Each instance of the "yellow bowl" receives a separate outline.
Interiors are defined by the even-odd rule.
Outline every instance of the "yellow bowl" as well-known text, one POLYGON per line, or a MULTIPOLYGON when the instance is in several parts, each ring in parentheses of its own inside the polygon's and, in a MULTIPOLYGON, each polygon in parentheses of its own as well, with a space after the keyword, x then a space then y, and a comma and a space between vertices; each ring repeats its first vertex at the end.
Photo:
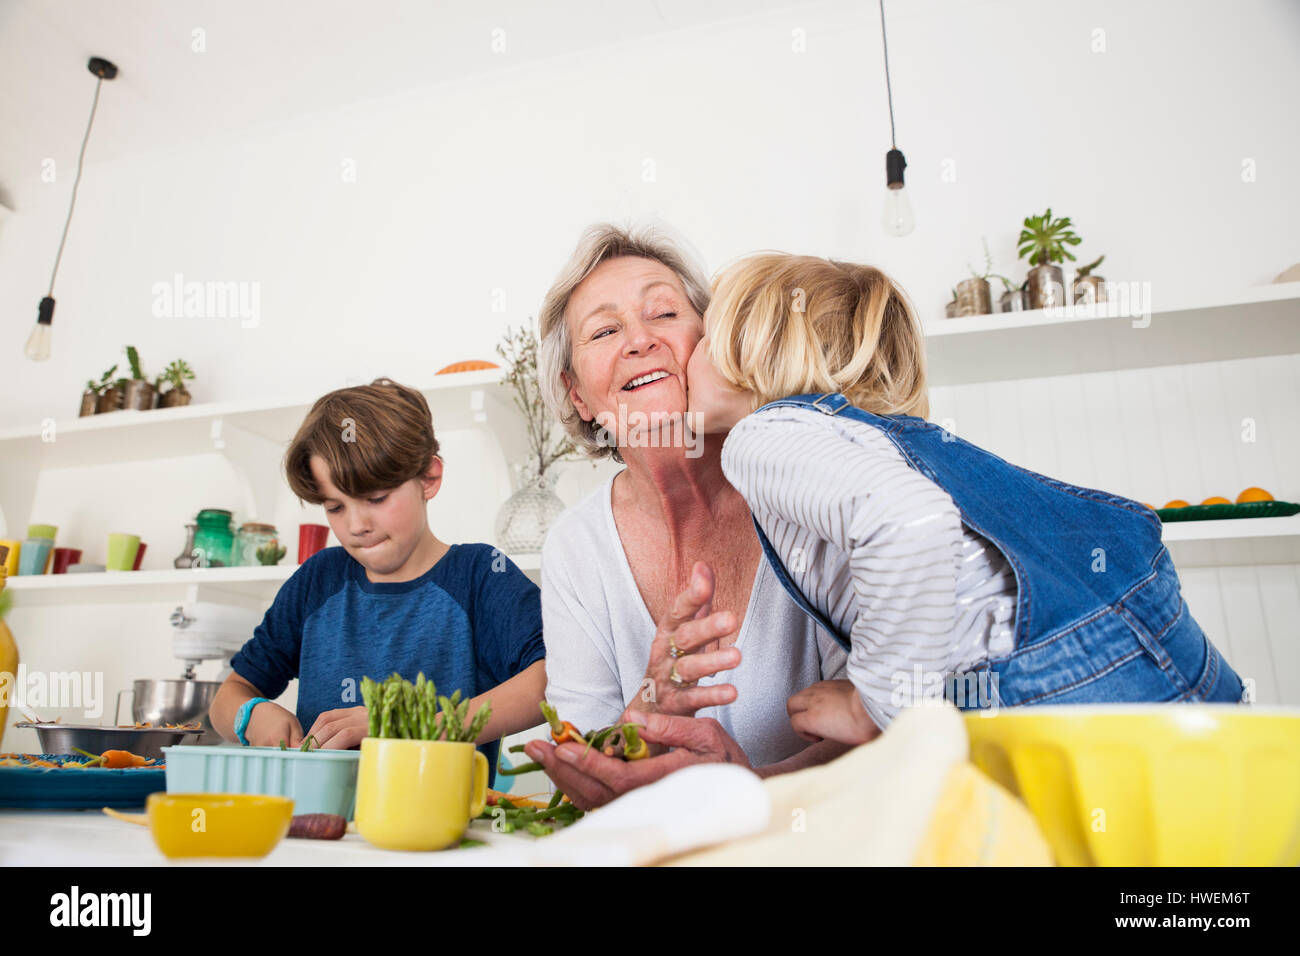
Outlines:
POLYGON ((288 832, 295 804, 287 797, 253 794, 187 794, 156 792, 147 797, 146 810, 152 835, 159 849, 168 857, 262 857, 269 853, 288 832))
POLYGON ((1037 706, 964 714, 974 763, 1026 802, 1061 865, 1148 866, 1300 865, 1300 708, 1252 708, 1234 704, 1117 705, 1037 706))

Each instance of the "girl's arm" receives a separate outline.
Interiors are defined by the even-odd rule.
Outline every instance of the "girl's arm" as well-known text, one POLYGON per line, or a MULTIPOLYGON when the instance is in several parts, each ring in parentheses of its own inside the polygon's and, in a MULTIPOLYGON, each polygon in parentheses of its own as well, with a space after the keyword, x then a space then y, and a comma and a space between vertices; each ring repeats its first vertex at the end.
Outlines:
POLYGON ((942 680, 953 651, 957 572, 962 542, 961 517, 948 494, 906 463, 882 432, 868 425, 806 409, 777 408, 745 418, 726 438, 722 462, 727 478, 744 497, 778 552, 793 580, 815 606, 831 612, 832 623, 851 640, 847 670, 872 720, 883 727, 921 691, 942 680))

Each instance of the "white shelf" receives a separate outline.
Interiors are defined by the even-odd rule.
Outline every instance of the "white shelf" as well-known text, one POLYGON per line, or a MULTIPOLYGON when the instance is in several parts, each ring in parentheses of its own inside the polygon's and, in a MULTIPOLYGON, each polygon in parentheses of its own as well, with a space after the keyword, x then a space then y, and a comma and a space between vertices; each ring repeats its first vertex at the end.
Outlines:
POLYGON ((1282 517, 1174 522, 1164 523, 1162 536, 1178 568, 1280 564, 1300 564, 1300 514, 1282 517))
MULTIPOLYGON (((319 396, 307 398, 221 402, 146 411, 124 410, 81 418, 48 419, 38 424, 0 430, 0 506, 10 529, 26 527, 40 472, 45 470, 216 453, 224 455, 246 481, 254 500, 254 513, 270 514, 282 483, 278 463, 299 425, 319 396)), ((518 460, 518 450, 526 447, 523 420, 513 405, 509 388, 501 383, 502 369, 437 375, 433 384, 420 389, 429 403, 436 431, 485 430, 495 437, 505 462, 518 460)))
POLYGON ((1121 302, 940 320, 926 324, 928 374, 931 385, 945 386, 1300 353, 1300 283, 1282 283, 1254 288, 1235 296, 1161 304, 1158 296, 1148 317, 1141 316, 1143 302, 1126 309, 1121 302))
MULTIPOLYGON (((222 450, 225 428, 233 427, 266 441, 288 443, 319 395, 308 398, 219 402, 143 411, 123 410, 85 417, 52 418, 37 424, 0 430, 0 453, 6 456, 31 450, 41 454, 43 467, 80 466, 95 463, 174 456, 222 450)), ((435 430, 451 430, 480 427, 492 413, 510 405, 510 399, 500 381, 502 371, 489 370, 449 374, 420 389, 430 404, 435 430)))
MULTIPOLYGON (((196 599, 195 588, 208 599, 215 590, 224 598, 253 606, 267 607, 280 587, 300 566, 292 564, 283 564, 275 566, 137 571, 66 574, 23 575, 7 578, 6 589, 14 593, 15 608, 76 603, 181 603, 196 599)), ((540 581, 541 555, 532 553, 508 555, 533 581, 540 581)))

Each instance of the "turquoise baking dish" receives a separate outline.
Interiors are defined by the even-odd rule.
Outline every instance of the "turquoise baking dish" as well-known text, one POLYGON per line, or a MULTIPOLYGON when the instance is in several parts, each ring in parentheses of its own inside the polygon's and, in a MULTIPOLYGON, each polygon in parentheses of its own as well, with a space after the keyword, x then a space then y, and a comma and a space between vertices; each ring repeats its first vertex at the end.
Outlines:
POLYGON ((294 800, 295 814, 324 813, 341 815, 350 820, 354 814, 359 751, 343 750, 315 750, 308 752, 266 747, 207 746, 182 745, 163 748, 166 764, 166 788, 169 793, 248 793, 284 796, 294 800))

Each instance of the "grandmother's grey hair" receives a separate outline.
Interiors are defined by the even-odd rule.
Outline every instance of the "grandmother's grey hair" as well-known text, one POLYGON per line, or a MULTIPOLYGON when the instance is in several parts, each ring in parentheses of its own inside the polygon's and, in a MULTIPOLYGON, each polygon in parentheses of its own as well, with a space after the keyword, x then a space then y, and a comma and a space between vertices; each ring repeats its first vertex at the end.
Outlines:
POLYGON ((546 294, 539 316, 538 379, 543 400, 581 450, 594 459, 609 457, 622 461, 607 432, 594 421, 583 421, 571 401, 561 373, 571 373, 572 341, 564 314, 576 288, 603 262, 620 257, 637 257, 659 262, 678 276, 693 307, 702 317, 708 306, 710 290, 706 274, 684 241, 673 236, 662 226, 621 227, 610 223, 596 223, 585 230, 574 252, 546 294))

